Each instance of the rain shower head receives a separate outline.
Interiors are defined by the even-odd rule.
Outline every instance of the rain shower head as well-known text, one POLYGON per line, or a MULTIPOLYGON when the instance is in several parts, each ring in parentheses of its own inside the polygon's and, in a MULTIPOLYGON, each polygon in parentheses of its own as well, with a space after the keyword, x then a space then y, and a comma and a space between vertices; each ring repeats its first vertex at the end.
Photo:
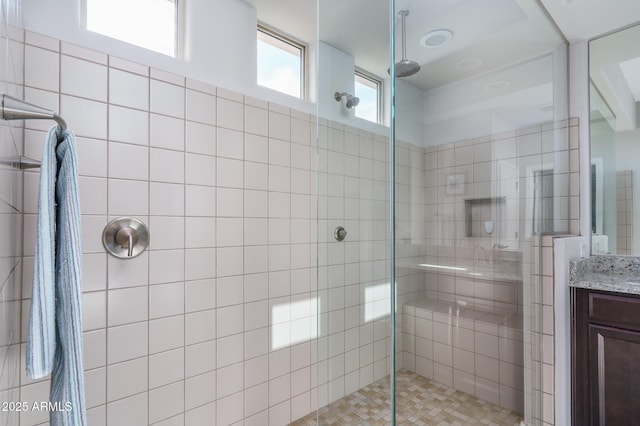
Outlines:
MULTIPOLYGON (((402 20, 401 28, 402 32, 402 59, 394 65, 395 73, 395 77, 407 77, 416 74, 420 70, 421 66, 417 62, 406 59, 406 23, 405 25, 406 17, 410 14, 409 10, 402 10, 398 12, 398 15, 402 20)), ((388 72, 391 75, 389 67, 388 72)))
POLYGON ((346 92, 335 92, 334 97, 337 102, 341 102, 342 98, 344 97, 346 98, 346 102, 345 106, 349 109, 354 109, 359 104, 360 100, 359 98, 352 95, 346 92))

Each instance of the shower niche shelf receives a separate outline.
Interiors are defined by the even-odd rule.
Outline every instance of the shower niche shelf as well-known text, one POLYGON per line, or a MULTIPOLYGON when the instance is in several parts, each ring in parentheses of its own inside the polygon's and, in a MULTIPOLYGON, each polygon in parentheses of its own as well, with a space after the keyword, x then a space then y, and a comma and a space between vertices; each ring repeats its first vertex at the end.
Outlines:
POLYGON ((490 237, 496 230, 501 211, 505 204, 506 197, 490 197, 486 198, 465 199, 465 237, 490 237))

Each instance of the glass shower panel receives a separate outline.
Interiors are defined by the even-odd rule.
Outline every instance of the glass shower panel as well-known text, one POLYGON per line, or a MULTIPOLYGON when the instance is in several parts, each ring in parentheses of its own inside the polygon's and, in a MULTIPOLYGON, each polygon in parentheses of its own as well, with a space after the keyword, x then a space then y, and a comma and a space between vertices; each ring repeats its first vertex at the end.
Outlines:
POLYGON ((315 374, 317 389, 317 424, 362 424, 364 419, 371 421, 391 418, 390 388, 391 326, 389 211, 389 106, 390 80, 387 70, 389 62, 389 0, 356 0, 350 3, 339 0, 318 1, 319 30, 317 50, 318 64, 317 87, 318 121, 317 174, 317 217, 318 300, 317 360, 315 374), (378 94, 369 96, 380 100, 379 107, 386 106, 387 112, 369 111, 375 103, 364 98, 356 101, 356 70, 377 82, 378 94), (358 117, 359 108, 364 108, 366 119, 358 117), (371 121, 381 116, 381 124, 371 121))
MULTIPOLYGON (((421 64, 420 72, 395 80, 395 172, 396 322, 396 421, 400 424, 435 424, 443 422, 487 421, 502 424, 538 424, 542 422, 541 291, 541 236, 569 231, 569 200, 566 43, 537 0, 519 0, 433 2, 397 0, 395 14, 406 11, 406 58, 421 64)), ((396 16, 396 39, 400 38, 400 16, 396 16)), ((403 58, 399 41, 396 45, 396 61, 403 58)))

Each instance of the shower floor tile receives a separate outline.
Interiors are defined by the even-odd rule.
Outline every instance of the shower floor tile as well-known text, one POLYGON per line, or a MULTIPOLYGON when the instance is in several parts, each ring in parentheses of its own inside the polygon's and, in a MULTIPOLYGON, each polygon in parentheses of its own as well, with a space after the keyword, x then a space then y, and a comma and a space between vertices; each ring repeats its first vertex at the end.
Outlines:
MULTIPOLYGON (((518 414, 408 371, 400 370, 397 374, 397 393, 396 397, 397 417, 397 425, 444 426, 483 425, 509 426, 518 425, 522 419, 518 414)), ((364 426, 385 426, 390 424, 389 378, 386 377, 320 409, 317 420, 314 412, 292 423, 295 426, 353 425, 364 426)))

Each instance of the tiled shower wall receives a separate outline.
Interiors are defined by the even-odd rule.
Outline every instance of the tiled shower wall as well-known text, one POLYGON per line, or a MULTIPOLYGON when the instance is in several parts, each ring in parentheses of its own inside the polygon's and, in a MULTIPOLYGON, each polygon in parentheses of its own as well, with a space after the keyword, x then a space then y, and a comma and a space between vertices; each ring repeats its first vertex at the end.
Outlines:
POLYGON ((633 174, 633 170, 627 170, 625 171, 620 171, 616 173, 616 213, 617 217, 616 224, 617 228, 616 237, 616 253, 622 255, 633 255, 633 174))
MULTIPOLYGON (((27 32, 25 48, 25 100, 60 111, 78 137, 84 266, 83 294, 86 384, 89 425, 209 424, 282 425, 309 412, 315 406, 314 373, 315 346, 310 340, 316 330, 315 309, 315 183, 315 126, 311 116, 55 40, 27 32), (149 224, 151 235, 149 250, 132 260, 120 260, 106 255, 100 237, 105 223, 119 216, 136 216, 149 224)), ((22 342, 29 308, 38 172, 25 173, 25 249, 22 342)), ((26 154, 37 159, 48 123, 26 122, 26 154)), ((30 400, 47 399, 49 382, 28 380, 23 373, 20 398, 30 400)), ((48 414, 29 412, 21 416, 21 426, 46 422, 48 414)))
MULTIPOLYGON (((25 35, 25 99, 61 112, 78 137, 84 259, 83 302, 87 399, 91 424, 209 424, 282 425, 389 374, 390 323, 388 228, 388 138, 339 124, 321 121, 317 148, 315 117, 31 33, 25 35), (150 249, 135 259, 121 261, 105 254, 100 238, 107 221, 123 215, 140 217, 151 226, 150 249), (349 233, 344 243, 334 242, 333 229, 342 224, 349 233)), ((424 253, 424 158, 422 148, 398 144, 398 214, 403 226, 398 265, 409 265, 424 253)), ((29 308, 38 172, 25 173, 25 249, 22 342, 29 308)), ((424 291, 424 273, 418 269, 399 271, 399 291, 406 299, 424 291)), ((51 123, 26 122, 25 154, 39 159, 44 133, 51 123)), ((22 375, 21 397, 40 400, 47 397, 48 381, 30 381, 22 375)), ((46 422, 46 413, 23 413, 21 425, 46 422)))
MULTIPOLYGON (((1 121, 0 126, 0 315, 0 401, 19 401, 20 331, 20 291, 22 264, 22 172, 10 164, 22 151, 23 134, 21 122, 13 122, 1 121)), ((1 0, 0 9, 0 92, 18 97, 22 97, 23 57, 22 31, 16 30, 21 23, 21 5, 19 0, 1 0)), ((5 408, 0 411, 0 425, 16 425, 18 420, 18 413, 5 408)))

